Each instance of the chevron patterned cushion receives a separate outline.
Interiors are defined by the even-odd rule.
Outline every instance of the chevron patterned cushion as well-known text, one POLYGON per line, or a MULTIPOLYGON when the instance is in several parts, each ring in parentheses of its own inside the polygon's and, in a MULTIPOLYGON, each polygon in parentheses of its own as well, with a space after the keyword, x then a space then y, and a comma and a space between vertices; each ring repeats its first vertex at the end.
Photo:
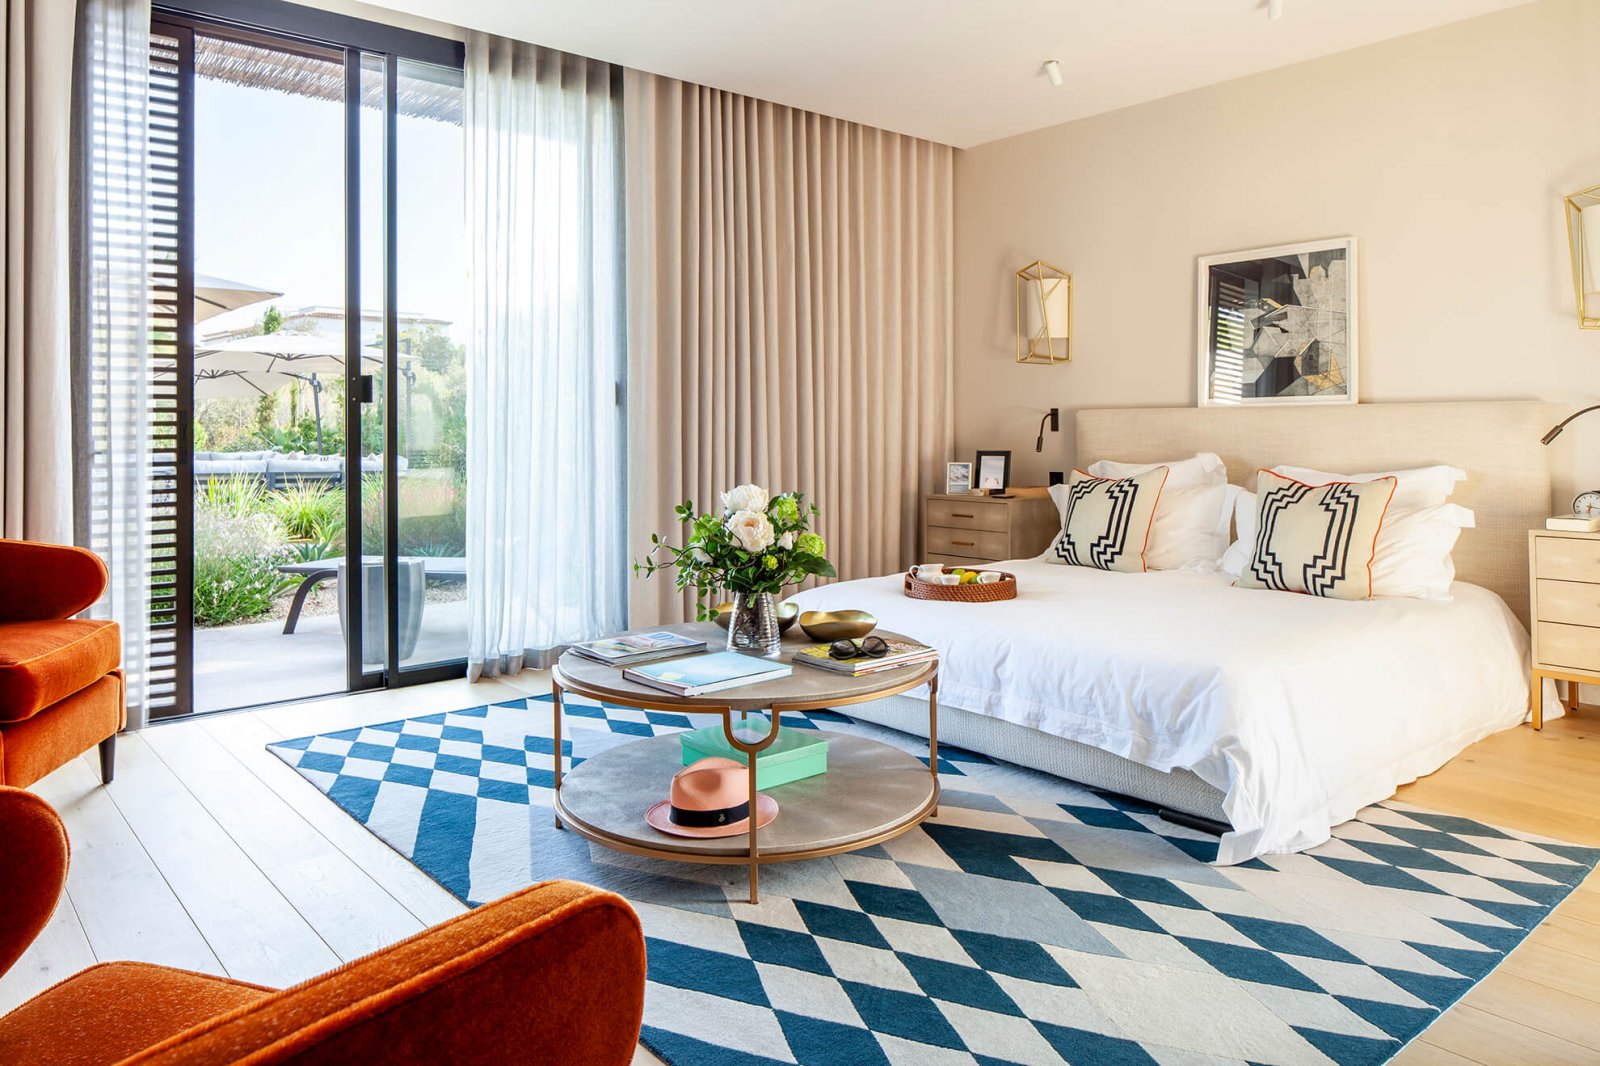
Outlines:
POLYGON ((1162 466, 1141 474, 1119 479, 1098 478, 1074 469, 1065 492, 1062 532, 1053 546, 1054 561, 1106 570, 1141 572, 1146 570, 1145 554, 1157 503, 1170 470, 1162 466))
POLYGON ((1380 526, 1396 488, 1396 479, 1390 476, 1364 482, 1336 482, 1312 486, 1262 469, 1257 476, 1257 530, 1251 556, 1235 584, 1241 587, 1297 592, 1320 597, 1355 600, 1372 598, 1372 568, 1380 526))

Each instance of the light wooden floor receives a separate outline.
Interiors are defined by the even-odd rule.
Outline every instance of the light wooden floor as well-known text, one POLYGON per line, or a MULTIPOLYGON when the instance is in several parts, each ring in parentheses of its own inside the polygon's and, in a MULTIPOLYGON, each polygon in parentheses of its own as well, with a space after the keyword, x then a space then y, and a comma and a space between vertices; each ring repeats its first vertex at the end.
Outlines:
MULTIPOLYGON (((262 745, 278 739, 547 692, 548 675, 530 672, 505 682, 456 682, 300 704, 157 727, 121 739, 116 781, 102 790, 92 756, 76 760, 35 787, 65 818, 74 850, 66 897, 40 939, 0 982, 0 1012, 98 959, 144 959, 266 984, 288 985, 378 948, 464 910, 458 901, 331 804, 262 745)), ((1395 1060, 1408 1065, 1600 1063, 1600 878, 1592 877, 1494 972, 1395 1060)), ((1591 710, 1550 723, 1541 734, 1524 727, 1496 735, 1466 751, 1446 768, 1399 793, 1405 802, 1579 843, 1600 846, 1600 711, 1591 710)), ((642 1051, 637 1063, 657 1061, 642 1051)))

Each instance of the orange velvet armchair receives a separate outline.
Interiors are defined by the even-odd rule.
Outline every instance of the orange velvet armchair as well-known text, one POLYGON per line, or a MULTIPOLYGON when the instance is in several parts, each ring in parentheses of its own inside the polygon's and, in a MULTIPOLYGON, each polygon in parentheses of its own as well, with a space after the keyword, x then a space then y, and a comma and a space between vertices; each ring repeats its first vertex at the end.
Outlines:
POLYGON ((99 744, 102 779, 109 784, 114 770, 115 736, 126 723, 125 688, 120 663, 120 630, 115 622, 73 618, 99 599, 107 585, 107 570, 98 556, 81 548, 13 540, 0 540, 0 679, 0 785, 26 787, 91 747, 99 744))
MULTIPOLYGON (((283 992, 213 976, 141 963, 105 962, 70 977, 0 1018, 0 1063, 49 1063, 53 1066, 222 1066, 228 1064, 448 1063, 463 1066, 515 1063, 626 1066, 632 1058, 641 1022, 645 981, 645 945, 636 914, 620 896, 573 882, 551 881, 515 893, 283 992)), ((18 958, 49 919, 66 877, 68 842, 57 813, 33 794, 0 786, 0 885, 7 903, 0 911, 0 974, 18 958)))

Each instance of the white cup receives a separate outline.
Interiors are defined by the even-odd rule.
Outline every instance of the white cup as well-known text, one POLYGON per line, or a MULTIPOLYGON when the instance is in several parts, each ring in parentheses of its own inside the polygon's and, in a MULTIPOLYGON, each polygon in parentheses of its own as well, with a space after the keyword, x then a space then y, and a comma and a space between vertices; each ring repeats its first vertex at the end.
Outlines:
POLYGON ((919 564, 914 569, 915 575, 920 580, 937 583, 943 573, 942 564, 919 564))
POLYGON ((981 571, 975 580, 979 584, 988 584, 997 583, 1002 580, 1002 576, 999 572, 987 571, 981 571))
POLYGON ((938 583, 947 586, 954 586, 962 584, 960 576, 953 574, 941 574, 938 579, 938 583))

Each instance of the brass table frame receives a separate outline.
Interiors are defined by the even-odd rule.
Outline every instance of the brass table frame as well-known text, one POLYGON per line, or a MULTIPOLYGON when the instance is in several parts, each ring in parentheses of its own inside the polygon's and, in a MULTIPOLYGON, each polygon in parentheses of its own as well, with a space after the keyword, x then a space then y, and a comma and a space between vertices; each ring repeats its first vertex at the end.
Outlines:
MULTIPOLYGON (((770 726, 765 736, 753 743, 745 743, 733 732, 733 713, 738 713, 742 722, 752 710, 675 702, 669 694, 649 699, 621 696, 569 678, 557 663, 552 669, 552 690, 554 786, 553 804, 555 828, 572 830, 601 845, 630 854, 687 864, 748 865, 749 903, 758 904, 759 869, 762 864, 824 857, 869 847, 897 837, 938 814, 940 787, 938 772, 937 723, 938 661, 927 663, 906 678, 884 688, 848 698, 817 701, 775 701, 766 708, 770 726), (744 855, 704 855, 652 847, 610 834, 575 817, 562 803, 562 730, 563 696, 568 692, 616 705, 647 710, 665 710, 688 714, 721 714, 725 739, 748 758, 749 845, 744 855), (772 855, 761 854, 757 821, 757 754, 776 741, 782 714, 841 707, 901 694, 925 683, 929 686, 929 766, 933 787, 927 802, 889 827, 857 841, 772 855)), ((581 766, 568 773, 581 772, 581 766)))

